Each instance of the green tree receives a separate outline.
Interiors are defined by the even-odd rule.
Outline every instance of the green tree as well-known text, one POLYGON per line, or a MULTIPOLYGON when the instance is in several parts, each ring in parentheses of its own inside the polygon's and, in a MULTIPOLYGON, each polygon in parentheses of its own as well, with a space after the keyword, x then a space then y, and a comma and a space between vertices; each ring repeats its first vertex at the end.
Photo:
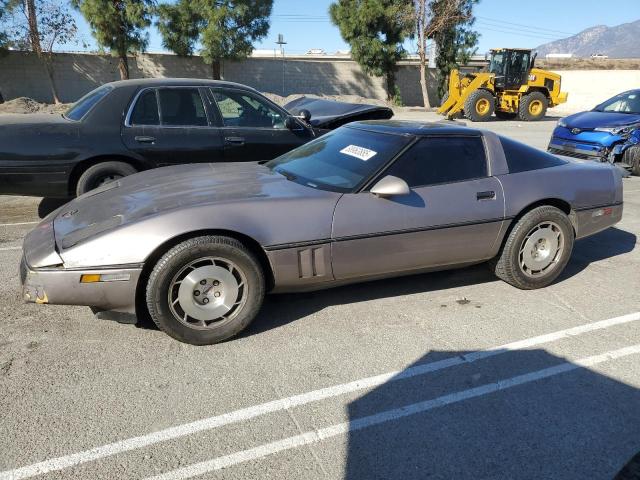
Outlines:
POLYGON ((148 35, 146 30, 151 24, 151 19, 155 4, 153 0, 71 0, 72 5, 80 11, 91 27, 92 34, 100 47, 110 50, 111 54, 119 58, 118 67, 121 79, 129 79, 128 54, 145 50, 148 43, 148 35))
MULTIPOLYGON (((462 20, 435 34, 433 38, 437 46, 437 54, 436 62, 438 85, 438 92, 441 99, 448 91, 448 78, 451 71, 467 63, 476 52, 479 35, 474 29, 475 19, 473 15, 473 8, 480 0, 460 0, 459 13, 462 20)), ((450 0, 437 0, 433 3, 446 2, 450 0)))
MULTIPOLYGON (((420 64, 420 82, 424 105, 427 109, 431 106, 429 100, 427 84, 427 57, 428 41, 433 42, 434 37, 456 28, 459 25, 470 20, 471 8, 463 8, 468 1, 466 0, 415 0, 415 19, 417 44, 417 48, 420 64)), ((431 49, 431 54, 436 53, 435 49, 431 49)))
POLYGON ((412 36, 414 24, 413 0, 338 0, 330 6, 329 12, 332 22, 339 28, 342 38, 350 45, 352 58, 356 61, 367 74, 386 78, 387 99, 391 100, 395 94, 395 72, 397 68, 397 62, 405 56, 406 52, 402 45, 404 41, 412 36))
POLYGON ((161 4, 157 10, 157 26, 163 40, 164 47, 179 55, 186 56, 193 55, 196 45, 200 45, 200 53, 206 63, 212 65, 212 75, 214 79, 221 79, 221 61, 226 60, 246 58, 253 50, 253 43, 265 37, 268 33, 270 24, 269 19, 272 10, 273 0, 180 0, 173 4, 161 4))

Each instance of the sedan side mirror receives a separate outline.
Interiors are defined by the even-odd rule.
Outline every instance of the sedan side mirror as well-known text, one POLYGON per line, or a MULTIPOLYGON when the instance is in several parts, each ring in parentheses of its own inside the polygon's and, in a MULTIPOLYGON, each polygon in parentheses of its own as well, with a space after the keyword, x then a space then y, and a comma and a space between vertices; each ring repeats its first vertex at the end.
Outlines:
POLYGON ((300 110, 297 116, 297 118, 299 118, 306 122, 308 124, 311 118, 311 114, 310 111, 306 109, 301 109, 303 110, 300 110))
POLYGON ((370 190, 371 193, 379 197, 384 198, 395 196, 406 195, 410 195, 410 189, 407 183, 402 179, 391 175, 387 175, 377 182, 370 190))

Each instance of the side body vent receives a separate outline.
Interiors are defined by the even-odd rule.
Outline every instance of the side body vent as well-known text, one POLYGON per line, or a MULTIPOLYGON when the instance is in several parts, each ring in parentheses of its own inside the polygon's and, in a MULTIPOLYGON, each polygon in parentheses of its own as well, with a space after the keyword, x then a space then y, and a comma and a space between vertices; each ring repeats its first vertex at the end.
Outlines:
POLYGON ((325 246, 318 246, 320 247, 315 247, 298 250, 298 266, 299 278, 304 279, 302 278, 321 277, 326 275, 325 267, 325 246))

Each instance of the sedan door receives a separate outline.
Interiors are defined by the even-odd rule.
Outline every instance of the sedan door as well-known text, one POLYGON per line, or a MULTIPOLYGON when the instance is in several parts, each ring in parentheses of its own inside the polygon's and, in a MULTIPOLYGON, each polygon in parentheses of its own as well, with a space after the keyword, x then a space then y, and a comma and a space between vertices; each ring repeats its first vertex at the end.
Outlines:
POLYGON ((260 96, 247 90, 228 88, 212 88, 211 93, 219 110, 223 125, 222 132, 224 143, 224 155, 225 161, 251 161, 270 160, 299 146, 306 143, 314 138, 312 130, 297 120, 293 119, 293 128, 289 128, 285 125, 288 113, 260 96))
POLYGON ((420 139, 378 177, 393 175, 406 181, 411 189, 408 195, 381 198, 366 191, 343 195, 335 209, 332 250, 333 270, 336 279, 342 279, 391 274, 447 265, 471 263, 489 259, 495 250, 498 237, 504 221, 504 197, 501 184, 488 170, 483 138, 479 136, 433 136, 420 139))
POLYGON ((204 90, 197 87, 161 87, 143 89, 138 95, 131 107, 126 119, 122 134, 123 140, 126 146, 155 166, 160 166, 190 163, 223 161, 223 144, 220 129, 205 107, 203 100, 204 90))

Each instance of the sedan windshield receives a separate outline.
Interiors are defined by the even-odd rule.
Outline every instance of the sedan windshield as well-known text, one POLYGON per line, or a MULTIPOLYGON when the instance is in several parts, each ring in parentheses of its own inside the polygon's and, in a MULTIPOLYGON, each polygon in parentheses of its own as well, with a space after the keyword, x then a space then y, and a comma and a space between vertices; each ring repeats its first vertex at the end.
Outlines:
POLYGON ((601 112, 612 112, 621 113, 640 114, 640 91, 632 91, 619 94, 597 106, 594 110, 601 112))
POLYGON ((290 180, 313 188, 344 193, 352 191, 360 186, 400 151, 406 145, 411 141, 411 137, 367 131, 348 127, 342 127, 279 157, 267 163, 267 167, 283 175, 290 180))

